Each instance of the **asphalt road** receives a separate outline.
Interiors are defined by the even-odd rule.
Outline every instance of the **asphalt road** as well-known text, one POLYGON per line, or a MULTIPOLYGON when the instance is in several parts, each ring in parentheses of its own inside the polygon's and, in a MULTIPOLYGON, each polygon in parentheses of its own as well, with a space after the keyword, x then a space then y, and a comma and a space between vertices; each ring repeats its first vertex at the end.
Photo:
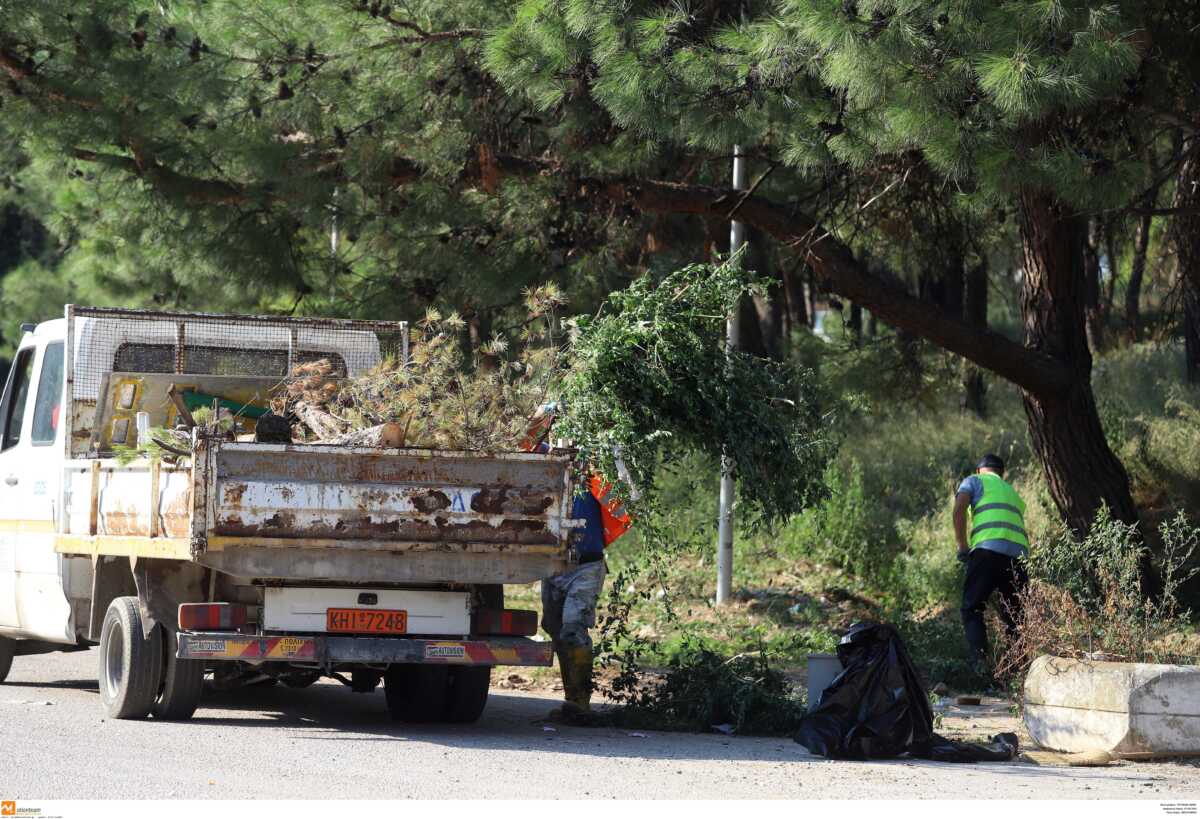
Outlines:
POLYGON ((208 694, 191 722, 119 721, 105 719, 96 686, 97 651, 17 658, 0 695, 0 793, 5 799, 182 798, 865 798, 1192 798, 1200 791, 1200 768, 1183 763, 1126 764, 1100 769, 1047 768, 1021 763, 952 765, 915 761, 861 763, 829 761, 810 756, 791 740, 667 733, 561 727, 548 731, 539 720, 554 703, 548 696, 494 690, 483 719, 471 726, 401 725, 388 720, 381 690, 364 696, 332 682, 302 690, 274 687, 208 694))

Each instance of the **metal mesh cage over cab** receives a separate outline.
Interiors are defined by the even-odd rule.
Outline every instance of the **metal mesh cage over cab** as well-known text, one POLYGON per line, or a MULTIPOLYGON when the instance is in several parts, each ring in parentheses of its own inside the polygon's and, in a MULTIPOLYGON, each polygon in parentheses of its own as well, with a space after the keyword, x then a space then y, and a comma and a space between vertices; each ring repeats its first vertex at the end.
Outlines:
POLYGON ((378 364, 384 358, 407 357, 408 339, 407 322, 395 322, 166 312, 67 305, 66 312, 68 457, 89 456, 98 403, 111 373, 132 373, 285 378, 295 365, 323 359, 330 361, 335 376, 354 376, 378 364))

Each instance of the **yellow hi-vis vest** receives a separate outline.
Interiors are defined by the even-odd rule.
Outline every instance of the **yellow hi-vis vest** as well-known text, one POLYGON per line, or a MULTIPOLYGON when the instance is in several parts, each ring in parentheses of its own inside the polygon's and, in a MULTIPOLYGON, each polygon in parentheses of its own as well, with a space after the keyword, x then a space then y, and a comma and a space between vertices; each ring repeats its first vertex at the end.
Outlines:
POLYGON ((973 549, 982 542, 992 540, 1004 540, 1019 545, 1027 554, 1029 543, 1023 519, 1025 505, 1013 487, 996 474, 982 473, 977 476, 982 482, 983 492, 977 503, 972 508, 970 538, 970 547, 973 549))

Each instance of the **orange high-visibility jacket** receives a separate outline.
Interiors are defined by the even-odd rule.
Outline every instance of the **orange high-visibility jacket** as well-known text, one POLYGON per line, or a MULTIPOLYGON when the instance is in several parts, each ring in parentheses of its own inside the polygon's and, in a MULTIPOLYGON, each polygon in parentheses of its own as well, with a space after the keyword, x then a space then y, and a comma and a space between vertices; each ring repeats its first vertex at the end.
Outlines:
POLYGON ((604 481, 600 475, 593 475, 590 480, 590 491, 600 504, 605 546, 606 547, 623 535, 632 526, 632 520, 625 510, 624 505, 616 496, 611 485, 604 481))
MULTIPOLYGON (((622 502, 616 497, 612 486, 603 480, 600 475, 593 474, 589 483, 590 492, 600 505, 605 548, 628 531, 632 524, 632 520, 627 513, 622 502)), ((540 441, 545 436, 553 422, 553 415, 548 415, 531 423, 526 439, 522 443, 522 449, 526 451, 543 451, 548 446, 540 441)))

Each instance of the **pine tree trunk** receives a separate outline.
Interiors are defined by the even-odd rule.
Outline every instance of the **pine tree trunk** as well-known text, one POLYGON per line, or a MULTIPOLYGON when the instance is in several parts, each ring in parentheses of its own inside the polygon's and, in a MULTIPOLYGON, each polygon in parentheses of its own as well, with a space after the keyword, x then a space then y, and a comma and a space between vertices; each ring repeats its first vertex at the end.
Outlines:
POLYGON ((1152 215, 1143 215, 1140 219, 1136 232, 1135 243, 1131 266, 1130 278, 1125 293, 1125 313, 1128 335, 1131 342, 1137 342, 1141 338, 1140 315, 1140 298, 1144 277, 1148 247, 1152 223, 1152 215))
POLYGON ((1185 345, 1185 377, 1188 383, 1200 386, 1200 266, 1193 264, 1190 270, 1190 277, 1184 279, 1182 286, 1183 326, 1185 345))
POLYGON ((770 279, 771 283, 765 296, 752 295, 749 300, 752 315, 757 327, 763 355, 775 360, 782 360, 786 342, 785 335, 782 291, 783 287, 782 274, 772 263, 772 259, 766 250, 767 244, 765 235, 762 231, 752 227, 747 227, 748 251, 746 261, 749 269, 756 271, 759 275, 770 279))
POLYGON ((1106 283, 1104 300, 1106 314, 1112 314, 1115 297, 1116 283, 1119 276, 1119 263, 1114 230, 1112 220, 1108 218, 1103 225, 1103 241, 1108 264, 1108 279, 1106 283))
POLYGON ((803 277, 807 268, 796 265, 791 265, 783 270, 783 292, 786 303, 785 318, 785 332, 789 345, 792 333, 802 328, 809 326, 809 317, 803 277))
POLYGON ((739 335, 738 348, 742 351, 758 357, 769 357, 769 352, 760 317, 752 297, 745 296, 739 300, 738 309, 738 329, 739 335))
POLYGON ((1108 446, 1099 418, 1091 385, 1092 358, 1086 335, 1084 256, 1086 225, 1069 207, 1044 191, 1027 191, 1022 197, 1022 232, 1025 273, 1022 306, 1026 345, 1055 357, 1069 369, 1069 381, 1062 390, 1023 393, 1030 437, 1044 469, 1049 491, 1066 522, 1075 532, 1086 532, 1102 504, 1107 504, 1114 518, 1131 524, 1138 520, 1126 470, 1108 446))
POLYGON ((1101 298, 1100 265, 1100 254, 1094 229, 1089 228, 1084 245, 1084 267, 1086 282, 1085 298, 1086 330, 1090 349, 1097 354, 1104 349, 1105 339, 1104 327, 1105 323, 1101 298))
POLYGON ((851 342, 854 347, 860 347, 863 333, 863 312, 861 306, 852 302, 849 309, 848 328, 851 342))
POLYGON ((1200 211, 1200 152, 1194 151, 1185 160, 1180 170, 1173 205, 1179 211, 1173 218, 1171 229, 1178 262, 1180 281, 1182 332, 1184 337, 1185 377, 1189 383, 1200 384, 1200 211))
MULTIPOLYGON (((964 320, 981 328, 987 328, 988 292, 988 271, 987 262, 985 258, 967 272, 965 284, 964 309, 964 320)), ((986 395, 986 383, 981 369, 970 361, 963 359, 963 382, 964 390, 962 410, 970 411, 982 418, 987 416, 986 395)))
POLYGON ((816 277, 811 268, 806 268, 807 276, 805 287, 808 317, 809 324, 810 328, 815 328, 817 317, 817 310, 816 305, 818 294, 817 295, 816 277))

